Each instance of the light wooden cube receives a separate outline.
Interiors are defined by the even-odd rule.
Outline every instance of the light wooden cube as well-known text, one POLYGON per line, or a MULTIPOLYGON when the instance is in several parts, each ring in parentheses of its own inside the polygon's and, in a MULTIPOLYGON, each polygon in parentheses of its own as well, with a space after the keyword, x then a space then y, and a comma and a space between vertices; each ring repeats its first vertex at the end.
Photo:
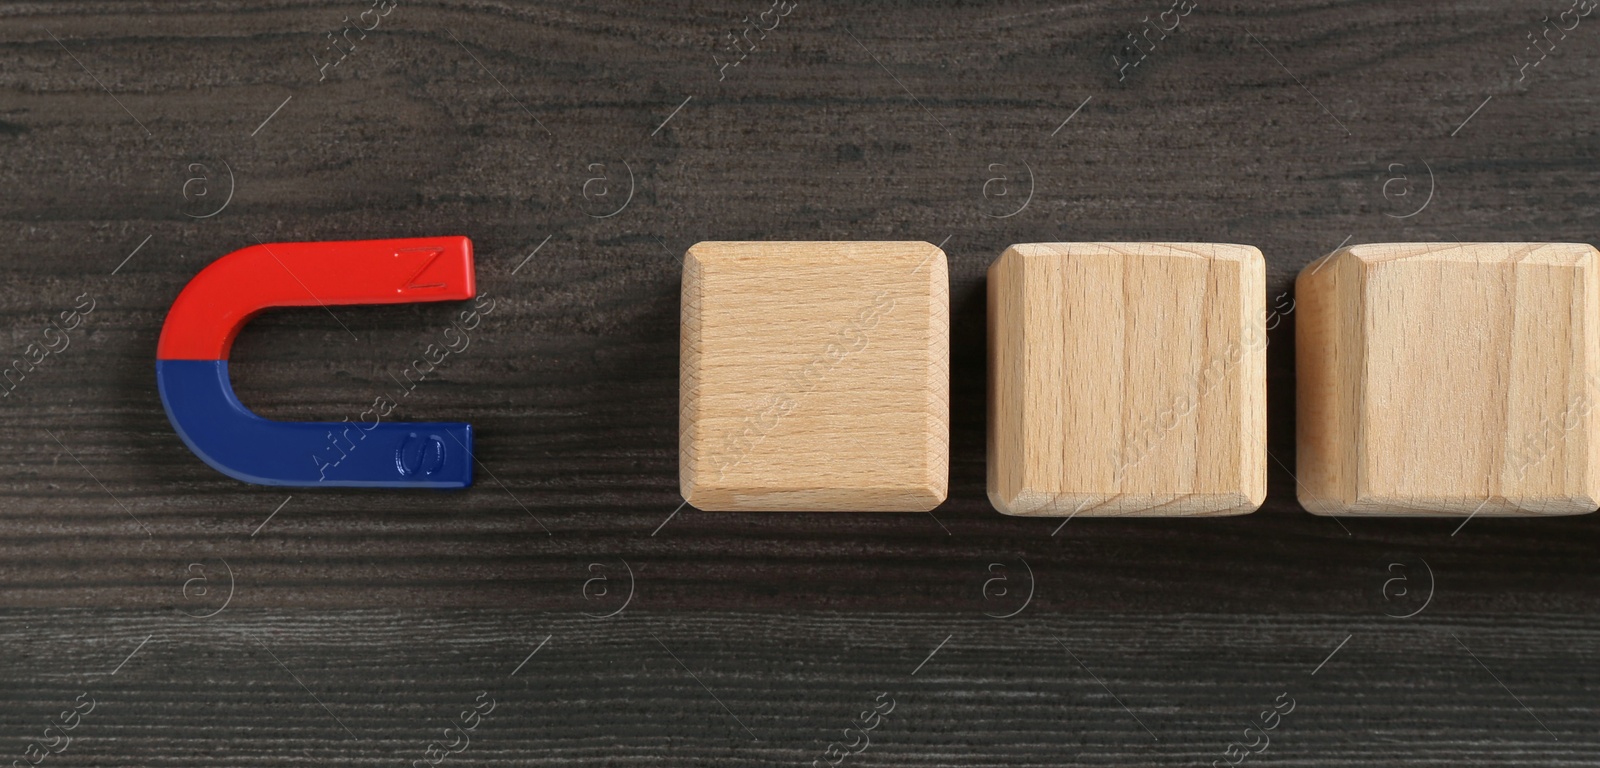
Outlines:
POLYGON ((1390 515, 1557 515, 1593 512, 1600 497, 1600 427, 1591 412, 1600 362, 1600 288, 1595 249, 1587 244, 1527 243, 1405 243, 1346 247, 1305 267, 1296 281, 1297 469, 1301 506, 1317 514, 1390 515))
POLYGON ((680 389, 680 488, 687 502, 702 510, 929 511, 946 499, 949 461, 949 285, 945 253, 925 242, 701 242, 688 251, 683 272, 680 389))
POLYGON ((989 375, 988 493, 995 508, 1011 515, 1175 516, 1243 514, 1256 510, 1265 499, 1265 267, 1260 251, 1243 245, 1161 243, 1054 243, 1012 245, 988 271, 989 375))

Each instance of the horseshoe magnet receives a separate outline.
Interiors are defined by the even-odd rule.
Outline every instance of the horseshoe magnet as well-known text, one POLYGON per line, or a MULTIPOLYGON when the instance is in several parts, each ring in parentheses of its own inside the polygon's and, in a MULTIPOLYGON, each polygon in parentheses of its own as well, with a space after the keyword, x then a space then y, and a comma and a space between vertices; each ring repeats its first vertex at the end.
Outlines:
POLYGON ((228 373, 228 353, 238 332, 254 315, 268 308, 366 304, 397 304, 472 299, 476 294, 471 241, 464 236, 428 238, 259 244, 226 255, 199 272, 178 295, 165 320, 157 350, 157 384, 166 413, 180 437, 198 457, 222 473, 248 483, 277 486, 313 487, 462 488, 472 484, 472 428, 466 423, 384 423, 380 414, 370 421, 285 422, 263 419, 244 407, 235 396, 228 373))

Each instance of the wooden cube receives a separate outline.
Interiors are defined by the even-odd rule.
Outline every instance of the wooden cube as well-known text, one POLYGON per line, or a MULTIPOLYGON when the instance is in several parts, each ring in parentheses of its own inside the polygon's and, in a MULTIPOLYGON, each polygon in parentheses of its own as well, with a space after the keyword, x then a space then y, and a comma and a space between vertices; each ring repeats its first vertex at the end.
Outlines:
POLYGON ((925 242, 701 242, 688 250, 683 272, 680 389, 680 488, 687 502, 702 510, 929 511, 946 499, 949 461, 949 286, 945 253, 925 242))
POLYGON ((1305 267, 1296 281, 1297 469, 1301 505, 1317 514, 1390 515, 1557 515, 1593 512, 1600 497, 1600 427, 1592 414, 1600 363, 1600 288, 1595 249, 1587 244, 1527 243, 1403 243, 1346 247, 1305 267))
POLYGON ((1263 255, 1253 246, 1167 243, 1053 243, 1014 245, 988 270, 989 374, 988 494, 995 508, 1010 515, 1179 516, 1244 514, 1259 508, 1265 497, 1265 273, 1263 255))

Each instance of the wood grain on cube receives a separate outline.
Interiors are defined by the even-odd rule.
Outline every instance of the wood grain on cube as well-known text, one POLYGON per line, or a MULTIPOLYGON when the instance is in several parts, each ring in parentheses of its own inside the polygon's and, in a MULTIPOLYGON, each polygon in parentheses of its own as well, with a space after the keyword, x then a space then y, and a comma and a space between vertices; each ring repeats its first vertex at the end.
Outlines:
POLYGON ((1014 245, 989 269, 990 364, 988 486, 991 503, 1006 514, 1053 516, 1093 515, 1164 516, 1245 514, 1257 509, 1265 499, 1265 269, 1260 251, 1243 245, 1156 243, 1057 243, 1014 245))
POLYGON ((1413 515, 1503 515, 1576 514, 1593 511, 1600 496, 1600 460, 1592 411, 1600 354, 1600 289, 1595 248, 1586 244, 1536 243, 1400 243, 1351 246, 1308 265, 1296 280, 1297 458, 1301 506, 1320 514, 1413 515))
POLYGON ((927 511, 941 503, 947 494, 949 453, 949 294, 946 258, 941 249, 924 242, 702 242, 691 247, 685 259, 682 294, 680 436, 680 486, 686 501, 703 510, 927 511))

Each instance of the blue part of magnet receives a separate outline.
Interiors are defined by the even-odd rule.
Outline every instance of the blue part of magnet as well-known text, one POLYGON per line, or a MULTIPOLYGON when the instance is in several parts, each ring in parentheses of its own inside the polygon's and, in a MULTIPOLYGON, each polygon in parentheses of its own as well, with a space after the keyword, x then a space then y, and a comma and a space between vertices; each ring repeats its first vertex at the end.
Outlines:
POLYGON ((472 427, 465 423, 386 423, 370 409, 365 415, 372 421, 318 422, 282 422, 263 419, 244 407, 233 393, 226 360, 157 360, 158 390, 171 423, 192 452, 218 471, 244 482, 275 486, 306 487, 459 488, 470 486, 473 472, 472 427))

